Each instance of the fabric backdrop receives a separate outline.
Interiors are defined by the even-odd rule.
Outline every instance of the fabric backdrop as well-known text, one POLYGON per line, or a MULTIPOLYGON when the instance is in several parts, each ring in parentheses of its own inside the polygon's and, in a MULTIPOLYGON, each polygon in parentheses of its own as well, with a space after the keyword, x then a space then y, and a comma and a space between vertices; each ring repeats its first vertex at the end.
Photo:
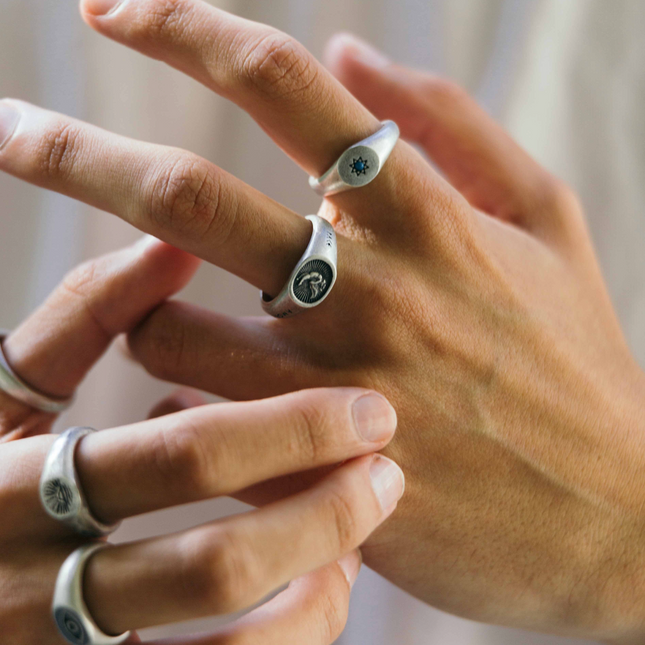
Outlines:
MULTIPOLYGON (((645 111, 645 2, 638 0, 301 0, 223 0, 213 4, 290 32, 318 55, 334 31, 351 29, 402 62, 451 76, 466 86, 540 161, 575 187, 584 201, 606 278, 630 342, 641 364, 645 364, 645 254, 642 249, 645 232, 645 111)), ((316 212, 318 202, 307 187, 306 177, 245 114, 178 73, 99 37, 83 24, 72 0, 0 0, 0 96, 18 97, 84 119, 124 135, 187 148, 206 157, 300 213, 316 212)), ((29 313, 76 262, 134 241, 139 234, 114 217, 0 175, 0 326, 11 327, 29 313)), ((348 628, 339 642, 345 645, 510 644, 534 645, 572 641, 481 625, 452 617, 422 605, 369 571, 363 571, 356 586, 348 628)), ((88 424, 103 428, 137 420, 171 387, 151 380, 112 351, 81 387, 79 401, 59 425, 88 424)), ((214 267, 205 266, 181 297, 228 313, 258 314, 257 291, 214 267)), ((241 508, 226 499, 155 514, 126 523, 116 537, 125 540, 194 525, 241 508)), ((148 631, 149 634, 169 634, 207 627, 212 620, 148 631)))

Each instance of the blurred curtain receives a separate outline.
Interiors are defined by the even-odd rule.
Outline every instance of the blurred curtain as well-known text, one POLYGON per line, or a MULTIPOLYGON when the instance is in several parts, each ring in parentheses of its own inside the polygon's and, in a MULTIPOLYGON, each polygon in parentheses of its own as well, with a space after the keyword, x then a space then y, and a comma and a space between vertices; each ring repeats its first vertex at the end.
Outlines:
MULTIPOLYGON (((272 24, 294 35, 318 55, 333 32, 351 29, 402 62, 454 77, 468 88, 540 161, 575 187, 584 201, 607 280, 623 324, 638 359, 645 365, 645 254, 641 248, 645 233, 645 111, 645 3, 638 0, 325 0, 223 0, 214 4, 246 17, 272 24)), ((97 36, 80 21, 75 1, 0 0, 0 95, 17 97, 81 118, 124 135, 187 148, 206 157, 299 212, 315 212, 318 202, 310 193, 303 173, 284 156, 245 114, 178 73, 97 36)), ((0 326, 11 327, 30 312, 76 262, 134 241, 139 234, 115 218, 0 175, 0 326)), ((340 642, 346 645, 494 644, 519 643, 531 645, 565 642, 555 638, 481 625, 442 614, 413 599, 366 570, 358 581, 349 624, 340 642)), ((107 427, 140 419, 170 387, 153 381, 112 351, 84 384, 77 403, 60 425, 83 424, 107 427)), ((213 267, 205 266, 181 297, 209 307, 242 314, 258 313, 257 291, 213 267)), ((201 523, 240 508, 228 500, 150 515, 125 524, 118 535, 122 540, 201 523)), ((152 634, 169 634, 208 627, 212 620, 148 631, 152 634)))

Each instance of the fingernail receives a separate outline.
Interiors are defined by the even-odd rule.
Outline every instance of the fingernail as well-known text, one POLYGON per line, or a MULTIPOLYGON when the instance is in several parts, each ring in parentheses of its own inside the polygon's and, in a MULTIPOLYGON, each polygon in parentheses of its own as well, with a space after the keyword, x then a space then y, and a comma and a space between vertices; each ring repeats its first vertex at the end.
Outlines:
POLYGON ((381 507, 384 511, 390 510, 392 506, 398 502, 404 493, 405 483, 403 472, 395 462, 381 455, 376 455, 373 459, 370 469, 370 473, 373 489, 380 503, 381 507))
POLYGON ((359 574, 362 563, 362 555, 359 548, 358 549, 348 554, 339 560, 338 559, 338 564, 344 573, 350 587, 352 588, 359 574))
POLYGON ((382 396, 374 393, 361 396, 354 402, 352 411, 356 428, 359 434, 364 441, 376 443, 384 441, 392 437, 396 429, 397 423, 397 415, 390 403, 382 396))
POLYGON ((21 111, 11 103, 3 100, 4 101, 0 101, 0 149, 4 146, 14 133, 21 117, 21 111))
POLYGON ((125 0, 84 0, 83 4, 83 8, 86 12, 96 16, 103 15, 107 15, 115 12, 119 7, 125 3, 125 0))
POLYGON ((390 59, 381 52, 366 42, 352 34, 342 34, 340 37, 343 48, 351 57, 368 66, 378 69, 385 67, 391 63, 390 59))

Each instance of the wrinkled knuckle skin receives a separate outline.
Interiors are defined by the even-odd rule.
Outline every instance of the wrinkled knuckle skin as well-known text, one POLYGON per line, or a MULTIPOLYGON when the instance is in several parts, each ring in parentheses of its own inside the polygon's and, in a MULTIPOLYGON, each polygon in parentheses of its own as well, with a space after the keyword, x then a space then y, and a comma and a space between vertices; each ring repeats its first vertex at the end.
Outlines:
POLYGON ((189 6, 182 0, 154 0, 144 4, 141 19, 131 25, 132 35, 137 38, 156 40, 171 39, 175 38, 189 12, 189 6))
POLYGON ((301 400, 291 409, 291 422, 294 429, 293 435, 294 439, 293 451, 306 463, 314 464, 319 462, 329 450, 331 429, 327 417, 328 412, 326 406, 319 401, 301 400))
POLYGON ((202 239, 207 236, 219 244, 224 244, 233 226, 235 215, 235 207, 231 199, 225 200, 221 184, 214 171, 206 162, 188 156, 179 159, 158 175, 152 186, 149 210, 150 217, 156 227, 196 239, 202 239))
POLYGON ((242 79, 254 90, 272 99, 279 99, 303 93, 314 84, 318 75, 318 68, 310 53, 297 41, 279 32, 271 32, 255 44, 244 60, 242 66, 242 79))
POLYGON ((78 152, 78 144, 79 134, 77 128, 73 124, 62 122, 54 125, 43 137, 38 149, 37 172, 46 179, 63 180, 69 176, 74 166, 78 152))
POLYGON ((187 418, 182 418, 177 427, 165 428, 155 436, 150 449, 151 463, 151 471, 156 473, 161 486, 169 490, 172 496, 181 500, 187 499, 191 500, 200 498, 209 493, 212 486, 212 474, 218 471, 211 467, 209 449, 202 431, 191 425, 187 418))
POLYGON ((101 275, 97 263, 94 259, 90 261, 85 262, 71 270, 63 279, 62 285, 65 290, 86 300, 101 282, 101 275))
POLYGON ((257 600, 256 587, 260 579, 248 543, 240 536, 224 530, 212 535, 205 541, 191 571, 188 572, 189 579, 187 583, 190 587, 195 601, 209 613, 225 614, 235 612, 245 608, 257 600))
POLYGON ((329 526, 333 527, 334 542, 331 546, 335 553, 342 554, 347 553, 357 546, 356 540, 358 533, 358 528, 356 518, 356 510, 344 491, 336 488, 331 491, 327 504, 330 517, 330 522, 329 526))
POLYGON ((321 605, 319 609, 322 631, 324 642, 334 643, 342 633, 346 625, 348 614, 348 599, 345 594, 335 593, 330 593, 321 595, 320 601, 321 605))

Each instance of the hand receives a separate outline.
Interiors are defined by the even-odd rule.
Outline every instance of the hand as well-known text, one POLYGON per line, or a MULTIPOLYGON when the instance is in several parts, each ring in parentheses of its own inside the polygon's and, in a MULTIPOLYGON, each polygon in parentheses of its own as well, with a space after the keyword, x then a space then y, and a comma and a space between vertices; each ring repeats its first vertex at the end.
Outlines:
MULTIPOLYGON (((268 479, 347 460, 307 490, 262 509, 173 534, 116 546, 96 553, 88 563, 84 580, 85 602, 98 625, 108 634, 243 609, 295 577, 302 576, 267 604, 219 632, 190 639, 191 645, 208 645, 254 641, 267 645, 299 642, 304 632, 308 643, 331 644, 342 630, 347 614, 349 591, 361 567, 357 547, 395 507, 404 485, 399 468, 388 459, 371 454, 391 440, 397 417, 384 397, 357 388, 317 389, 258 402, 206 405, 86 436, 78 445, 75 458, 79 479, 93 513, 106 523, 161 508, 228 494, 268 479)), ((115 335, 127 331, 188 281, 197 266, 196 258, 158 241, 149 241, 84 265, 71 274, 46 304, 5 341, 4 348, 13 367, 26 382, 51 395, 68 396, 115 335)), ((56 437, 47 433, 54 416, 36 412, 0 392, 0 631, 3 645, 47 645, 61 642, 50 611, 55 580, 63 560, 85 540, 48 516, 41 506, 38 489, 45 456, 56 437)), ((156 414, 185 406, 185 394, 160 402, 156 414)))
MULTIPOLYGON (((351 44, 336 41, 331 53, 334 71, 378 116, 398 119, 405 137, 421 144, 446 175, 445 180, 407 143, 399 143, 378 178, 368 186, 327 199, 320 210, 339 232, 339 281, 328 299, 316 310, 288 320, 234 319, 180 303, 164 304, 129 336, 132 352, 154 375, 236 399, 257 398, 313 386, 347 384, 383 390, 399 411, 401 431, 388 450, 408 473, 409 493, 394 517, 369 539, 363 553, 368 564, 411 593, 443 609, 475 619, 566 634, 626 641, 645 634, 643 503, 645 449, 642 442, 644 378, 631 357, 605 291, 580 206, 572 192, 535 163, 459 89, 448 82, 393 66, 351 44)), ((16 101, 5 103, 8 139, 0 151, 0 168, 34 183, 88 202, 238 275, 272 295, 282 287, 308 241, 309 223, 211 164, 187 152, 134 142, 16 101)), ((197 0, 129 0, 107 13, 108 0, 83 0, 84 19, 97 31, 184 71, 244 108, 306 172, 320 176, 346 147, 377 130, 378 120, 299 44, 268 27, 240 19, 197 0)), ((280 480, 245 493, 245 498, 261 504, 304 487, 315 476, 280 480)))

